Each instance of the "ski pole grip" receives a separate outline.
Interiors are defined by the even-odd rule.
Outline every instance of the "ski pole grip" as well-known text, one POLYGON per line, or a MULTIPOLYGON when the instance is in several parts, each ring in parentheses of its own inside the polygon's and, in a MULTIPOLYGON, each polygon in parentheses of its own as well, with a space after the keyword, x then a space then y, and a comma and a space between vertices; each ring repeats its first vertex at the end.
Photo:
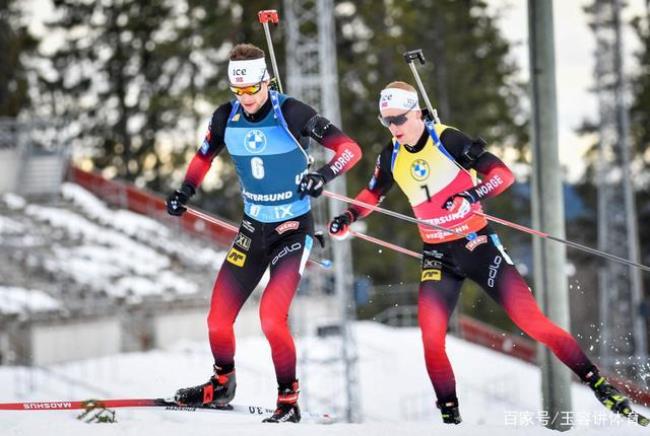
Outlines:
POLYGON ((277 10, 262 10, 258 12, 258 19, 260 23, 266 23, 270 22, 274 24, 278 24, 279 22, 279 16, 277 10))
POLYGON ((404 57, 406 62, 410 64, 411 63, 415 60, 419 60, 420 64, 425 64, 425 57, 424 57, 422 49, 417 49, 409 51, 408 51, 403 54, 404 57))

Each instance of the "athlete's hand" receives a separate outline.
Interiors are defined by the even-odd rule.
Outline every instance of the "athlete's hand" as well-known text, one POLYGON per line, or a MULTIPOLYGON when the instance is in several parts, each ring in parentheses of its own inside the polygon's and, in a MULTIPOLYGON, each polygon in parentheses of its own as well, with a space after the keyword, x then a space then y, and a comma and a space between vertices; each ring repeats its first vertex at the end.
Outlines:
POLYGON ((193 187, 188 184, 183 184, 181 188, 175 191, 169 195, 166 201, 167 212, 171 215, 176 216, 180 216, 184 214, 187 209, 185 205, 190 198, 195 192, 193 187))
POLYGON ((474 198, 468 191, 464 191, 453 195, 448 198, 442 206, 453 214, 459 213, 466 214, 469 210, 471 204, 475 202, 474 198))
POLYGON ((321 195, 325 184, 325 177, 321 174, 317 172, 312 172, 305 175, 300 182, 298 187, 298 191, 301 199, 306 195, 310 195, 312 197, 317 197, 321 195))
POLYGON ((354 215, 347 209, 344 213, 333 218, 330 222, 328 228, 329 233, 331 237, 338 240, 342 240, 346 239, 349 235, 349 227, 351 223, 355 221, 354 215))

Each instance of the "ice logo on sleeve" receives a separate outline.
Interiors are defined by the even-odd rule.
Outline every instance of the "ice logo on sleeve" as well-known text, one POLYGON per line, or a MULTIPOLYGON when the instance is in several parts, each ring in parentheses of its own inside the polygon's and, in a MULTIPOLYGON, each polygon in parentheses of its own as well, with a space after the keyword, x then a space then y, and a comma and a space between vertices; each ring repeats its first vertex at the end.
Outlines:
POLYGON ((262 131, 258 130, 250 130, 245 136, 244 141, 244 145, 247 151, 254 154, 263 152, 267 144, 267 140, 265 135, 262 131))
POLYGON ((418 159, 414 161, 411 167, 411 173, 413 178, 418 181, 422 181, 428 178, 430 172, 428 163, 422 159, 418 159))

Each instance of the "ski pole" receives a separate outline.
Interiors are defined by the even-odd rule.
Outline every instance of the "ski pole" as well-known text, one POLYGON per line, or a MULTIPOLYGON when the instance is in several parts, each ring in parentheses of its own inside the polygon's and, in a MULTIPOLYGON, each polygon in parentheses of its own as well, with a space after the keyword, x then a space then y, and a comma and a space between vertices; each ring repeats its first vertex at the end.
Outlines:
POLYGON ((375 211, 400 219, 417 224, 419 224, 433 228, 442 231, 459 235, 465 237, 469 237, 469 234, 454 230, 442 227, 427 221, 411 217, 391 210, 376 206, 347 197, 343 195, 324 190, 322 195, 344 202, 375 211))
POLYGON ((643 264, 637 263, 621 257, 581 244, 568 240, 557 237, 541 231, 526 227, 522 225, 515 223, 480 212, 473 212, 476 214, 484 217, 489 220, 520 231, 543 238, 555 241, 588 253, 631 266, 637 267, 642 270, 650 272, 650 267, 643 264))
POLYGON ((417 50, 406 51, 403 55, 407 63, 413 74, 420 92, 420 93, 425 101, 426 106, 433 121, 439 123, 440 121, 437 114, 437 110, 434 109, 426 92, 423 83, 413 61, 417 60, 423 65, 426 61, 422 49, 415 49, 417 50))
POLYGON ((271 59, 274 76, 277 82, 278 89, 282 94, 283 90, 277 65, 274 49, 272 42, 269 26, 269 22, 277 25, 279 22, 279 16, 277 10, 262 10, 258 12, 258 20, 263 26, 266 38, 268 48, 271 59))
MULTIPOLYGON (((638 268, 645 271, 650 272, 650 267, 594 248, 568 240, 557 237, 541 231, 537 230, 480 212, 472 212, 489 220, 526 233, 543 238, 555 241, 588 253, 592 254, 614 261, 638 268)), ((410 222, 435 228, 467 237, 468 235, 461 232, 443 228, 426 221, 408 216, 400 213, 372 205, 337 194, 327 191, 323 191, 323 195, 341 201, 388 215, 400 219, 410 222)))
MULTIPOLYGON (((239 232, 239 228, 227 222, 192 208, 187 207, 187 211, 189 214, 206 221, 224 228, 233 232, 237 233, 239 232)), ((328 270, 332 267, 332 261, 328 259, 309 259, 308 262, 317 265, 322 268, 328 270)))
MULTIPOLYGON (((269 28, 269 22, 273 23, 277 25, 279 22, 279 16, 277 10, 262 10, 258 12, 258 20, 263 26, 265 33, 273 70, 274 79, 277 84, 278 91, 282 93, 283 91, 276 59, 269 28)), ((314 159, 301 145, 298 149, 302 152, 306 159, 308 168, 314 163, 314 159)))
POLYGON ((361 233, 355 231, 349 230, 350 235, 352 236, 380 246, 390 249, 399 253, 405 254, 415 258, 422 259, 422 254, 416 252, 405 248, 374 237, 361 233))
MULTIPOLYGON (((650 272, 650 267, 603 251, 599 250, 571 241, 550 235, 547 233, 529 228, 515 223, 480 212, 473 212, 477 215, 482 216, 489 220, 523 232, 565 244, 565 245, 605 258, 650 272)), ((420 64, 424 64, 425 60, 422 49, 415 49, 404 53, 404 57, 412 72, 417 83, 420 93, 423 97, 429 111, 433 114, 433 109, 425 89, 415 65, 414 61, 418 60, 420 64)), ((450 158, 459 169, 469 175, 469 171, 463 167, 454 159, 450 158)), ((433 116, 437 118, 437 114, 433 116)))

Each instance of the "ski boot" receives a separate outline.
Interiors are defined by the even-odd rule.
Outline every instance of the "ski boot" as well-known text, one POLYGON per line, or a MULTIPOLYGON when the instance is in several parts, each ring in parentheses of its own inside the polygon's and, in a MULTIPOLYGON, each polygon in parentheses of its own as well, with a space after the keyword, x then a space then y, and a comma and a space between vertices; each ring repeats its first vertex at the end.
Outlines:
POLYGON ((235 371, 233 370, 225 374, 218 374, 216 364, 214 370, 214 374, 207 383, 192 387, 179 389, 176 393, 174 399, 176 403, 183 406, 198 407, 224 408, 233 400, 236 389, 236 382, 235 371))
POLYGON ((615 413, 620 414, 626 418, 643 426, 648 426, 650 423, 650 419, 640 414, 633 410, 629 400, 615 387, 608 382, 604 377, 599 374, 597 369, 593 368, 583 379, 583 382, 587 383, 594 392, 597 399, 608 409, 615 413))
POLYGON ((436 405, 441 411, 443 423, 450 424, 460 424, 462 421, 459 411, 458 401, 456 399, 442 403, 437 400, 436 405))
POLYGON ((262 422, 267 423, 278 423, 287 422, 298 423, 301 419, 300 409, 298 405, 299 388, 298 381, 294 381, 290 388, 279 388, 278 393, 277 406, 275 412, 269 417, 264 419, 262 422))
POLYGON ((597 371, 592 370, 587 375, 584 380, 594 392, 597 399, 608 409, 616 413, 624 414, 624 409, 630 409, 630 402, 617 388, 612 385, 602 376, 601 377, 597 371))
POLYGON ((597 399, 608 409, 616 413, 620 413, 625 408, 630 406, 629 401, 619 390, 609 383, 605 378, 595 371, 590 371, 585 378, 585 381, 594 392, 597 399))

